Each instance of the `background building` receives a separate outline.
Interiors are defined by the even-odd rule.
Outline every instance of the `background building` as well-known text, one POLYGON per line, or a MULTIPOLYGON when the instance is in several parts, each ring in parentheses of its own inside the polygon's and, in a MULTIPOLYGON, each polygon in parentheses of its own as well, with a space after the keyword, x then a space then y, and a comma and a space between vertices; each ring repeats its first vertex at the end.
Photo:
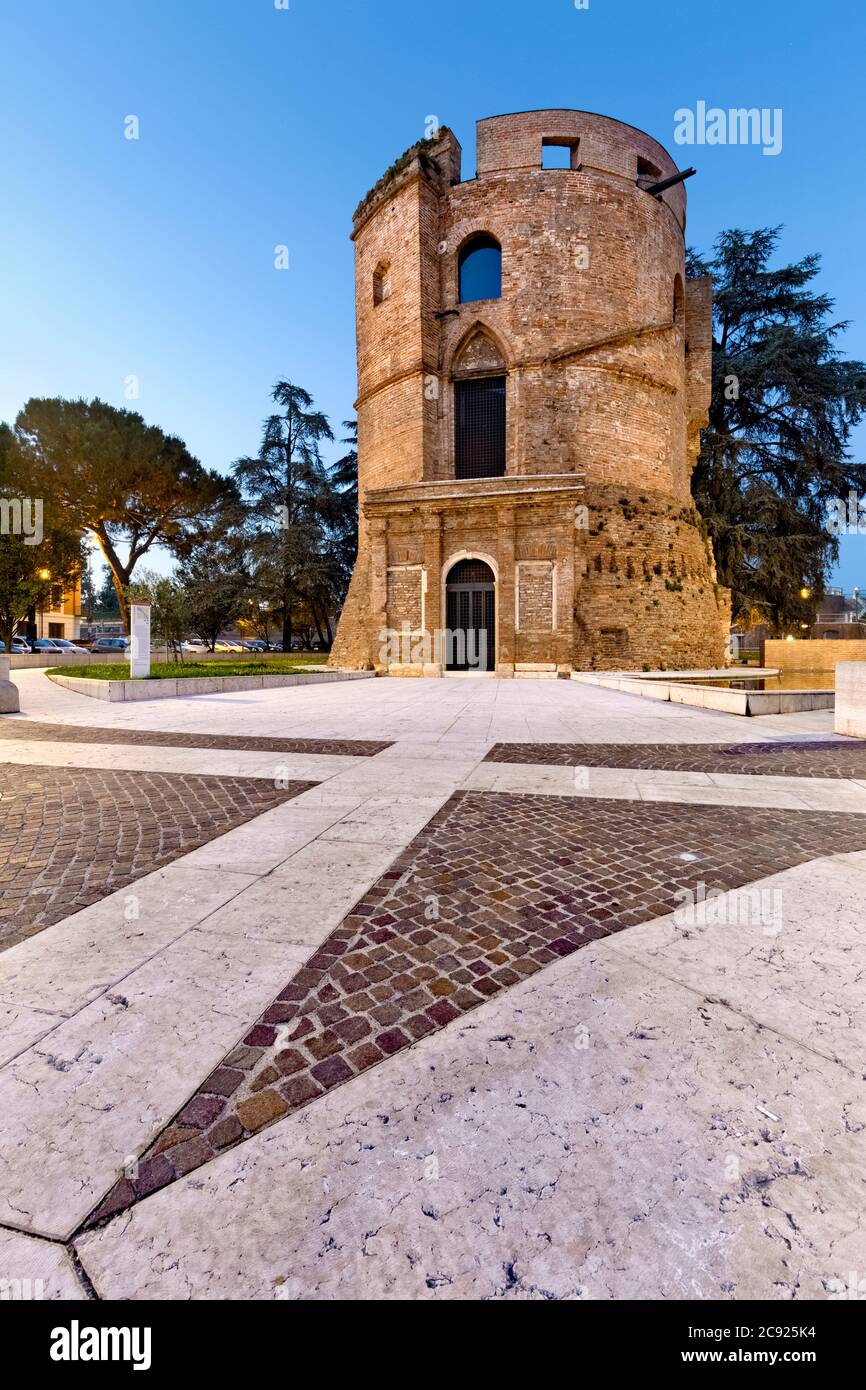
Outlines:
POLYGON ((860 596, 860 588, 855 588, 850 596, 846 596, 841 589, 830 589, 817 606, 815 622, 811 629, 810 635, 814 638, 858 640, 866 637, 866 621, 864 621, 864 610, 866 606, 860 596))
MULTIPOLYGON (((74 641, 81 635, 81 596, 80 585, 77 581, 74 585, 63 586, 50 584, 46 586, 43 603, 35 606, 36 637, 41 638, 63 638, 74 641)), ((26 619, 18 623, 19 631, 26 634, 28 624, 26 619)))

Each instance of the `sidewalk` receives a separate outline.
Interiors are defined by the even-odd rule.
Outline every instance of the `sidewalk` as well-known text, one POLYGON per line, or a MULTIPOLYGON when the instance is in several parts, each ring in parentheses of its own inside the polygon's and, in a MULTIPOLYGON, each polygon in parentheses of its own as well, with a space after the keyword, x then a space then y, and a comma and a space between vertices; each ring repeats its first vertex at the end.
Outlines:
POLYGON ((93 1286, 101 1297, 787 1297, 863 1266, 866 1250, 854 1216, 863 1200, 861 908, 866 858, 866 790, 850 740, 822 752, 779 750, 785 775, 721 773, 711 745, 834 743, 826 713, 751 720, 668 706, 569 682, 382 681, 121 706, 99 705, 21 672, 20 736, 0 738, 6 770, 70 767, 86 780, 105 767, 148 778, 297 779, 306 789, 0 954, 0 1008, 5 1016, 0 1105, 17 1120, 0 1154, 0 1223, 10 1269, 39 1270, 56 1297, 93 1286), (671 914, 675 892, 703 882, 718 890, 722 923, 691 930, 671 914), (195 734, 215 740, 374 741, 377 753, 195 747, 195 734), (736 893, 748 884, 769 894, 773 921, 738 918, 736 893), (557 762, 549 744, 598 746, 597 767, 557 762), (518 762, 484 760, 496 744, 536 743, 518 762), (400 925, 371 926, 382 893, 400 925), (345 968, 329 941, 369 961, 345 968), (52 724, 49 738, 27 736, 26 719, 52 724), (268 1013, 289 985, 284 1024, 268 1013), (287 1038, 308 1018, 320 1031, 287 1038), (790 775, 801 762, 829 775, 790 775), (440 917, 424 921, 428 892, 440 917), (645 750, 629 760, 610 744, 645 750), (409 1014, 430 1024, 407 1034, 409 1014))

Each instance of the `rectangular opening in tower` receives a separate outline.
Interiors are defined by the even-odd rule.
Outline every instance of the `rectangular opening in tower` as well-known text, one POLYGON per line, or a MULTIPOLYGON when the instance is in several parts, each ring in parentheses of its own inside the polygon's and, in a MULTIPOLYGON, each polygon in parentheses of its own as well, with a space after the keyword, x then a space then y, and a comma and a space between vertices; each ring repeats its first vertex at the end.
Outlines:
POLYGON ((554 137, 542 137, 542 169, 549 169, 563 168, 568 169, 580 169, 579 148, 579 141, 575 139, 561 139, 554 137))
POLYGON ((463 379, 455 383, 455 410, 456 426, 455 449, 455 478, 462 479, 503 476, 505 471, 506 380, 504 376, 463 379))

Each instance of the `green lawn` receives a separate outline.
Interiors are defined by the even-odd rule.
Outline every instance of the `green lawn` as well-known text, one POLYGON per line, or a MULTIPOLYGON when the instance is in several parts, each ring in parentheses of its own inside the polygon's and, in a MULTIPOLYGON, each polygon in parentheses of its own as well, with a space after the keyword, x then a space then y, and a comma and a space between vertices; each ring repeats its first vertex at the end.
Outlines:
MULTIPOLYGON (((277 655, 258 658, 240 658, 236 661, 226 659, 177 662, 153 662, 149 679, 196 678, 218 676, 254 676, 266 674, 303 674, 304 665, 313 664, 316 654, 304 661, 304 657, 289 657, 277 655)), ((66 666, 49 669, 48 674, 67 675, 103 680, 122 680, 131 678, 129 663, 95 663, 87 666, 66 666)))
MULTIPOLYGON (((322 652, 297 652, 291 654, 290 659, 296 666, 327 664, 330 652, 324 651, 322 652)), ((263 654, 262 659, 267 661, 282 660, 287 658, 280 653, 263 654)))

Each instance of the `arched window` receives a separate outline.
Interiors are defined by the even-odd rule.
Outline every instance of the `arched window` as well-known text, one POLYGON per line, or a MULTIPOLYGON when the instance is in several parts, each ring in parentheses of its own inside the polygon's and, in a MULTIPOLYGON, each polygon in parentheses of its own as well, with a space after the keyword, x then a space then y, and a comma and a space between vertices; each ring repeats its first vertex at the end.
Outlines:
POLYGON ((390 294, 390 263, 386 261, 380 261, 373 272, 373 305, 380 305, 390 294))
POLYGON ((501 246, 495 238, 488 234, 481 234, 472 238, 463 248, 460 254, 458 267, 459 277, 459 302, 463 303, 481 300, 501 298, 501 267, 502 257, 501 246))

